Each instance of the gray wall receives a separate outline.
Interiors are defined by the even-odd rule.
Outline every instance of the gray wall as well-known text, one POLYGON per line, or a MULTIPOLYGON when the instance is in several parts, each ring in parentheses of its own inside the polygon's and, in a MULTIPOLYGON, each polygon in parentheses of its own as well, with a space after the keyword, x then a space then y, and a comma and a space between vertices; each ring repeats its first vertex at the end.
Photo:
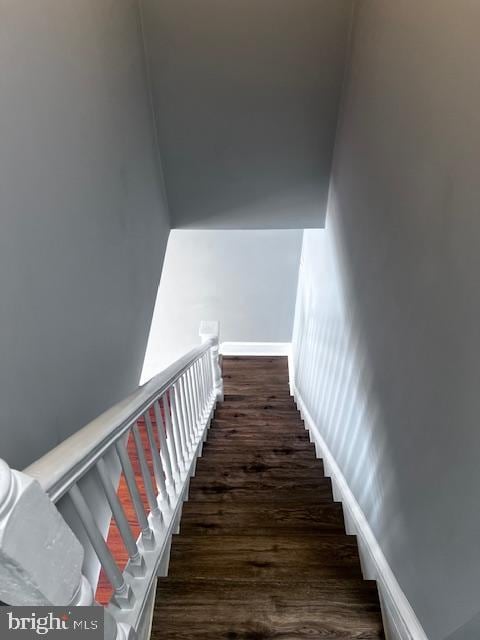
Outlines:
POLYGON ((346 44, 354 0, 144 0, 145 21, 158 126, 173 226, 188 228, 298 228, 323 226, 339 98, 343 76, 346 44))
MULTIPOLYGON (((399 1, 363 0, 357 5, 351 66, 334 165, 327 229, 346 285, 326 335, 321 322, 315 337, 320 349, 317 363, 327 363, 329 374, 343 388, 350 384, 351 368, 339 369, 345 353, 354 352, 361 393, 351 396, 360 415, 352 422, 348 414, 340 412, 332 423, 318 396, 308 400, 325 420, 325 433, 397 577, 431 640, 479 637, 480 521, 480 428, 480 332, 479 276, 480 272, 480 186, 480 87, 474 72, 480 53, 480 3, 469 0, 403 0, 399 1), (332 359, 320 360, 326 349, 332 359)), ((321 275, 315 276, 312 292, 323 288, 321 275)), ((314 313, 318 319, 325 314, 320 304, 314 313)))
POLYGON ((135 0, 84 0, 80 2, 5 0, 0 5, 0 296, 0 456, 20 469, 133 389, 138 382, 168 231, 166 208, 158 186, 158 171, 137 4, 135 0))
POLYGON ((165 261, 165 265, 155 307, 142 379, 148 379, 190 349, 199 344, 199 325, 202 320, 220 320, 221 341, 248 342, 291 342, 302 232, 294 230, 211 231, 173 230, 170 235, 165 261))

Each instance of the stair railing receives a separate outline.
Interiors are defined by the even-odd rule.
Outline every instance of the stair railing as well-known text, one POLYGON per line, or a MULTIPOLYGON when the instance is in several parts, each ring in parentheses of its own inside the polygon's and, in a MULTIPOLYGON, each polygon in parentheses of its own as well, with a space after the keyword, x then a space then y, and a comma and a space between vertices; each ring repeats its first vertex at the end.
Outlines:
POLYGON ((223 388, 218 355, 218 322, 201 323, 201 344, 119 403, 53 449, 22 472, 11 469, 0 459, 0 600, 12 606, 78 606, 95 604, 94 595, 100 564, 113 590, 113 595, 105 610, 105 640, 132 640, 142 635, 147 605, 151 600, 156 576, 164 574, 167 568, 171 536, 178 528, 183 502, 188 496, 189 481, 195 470, 217 401, 223 399, 223 388), (111 517, 116 525, 130 558, 124 570, 118 566, 106 541, 111 517), (140 531, 139 538, 135 539, 116 488, 122 470, 140 531), (140 492, 145 492, 149 507, 146 511, 140 492), (153 466, 155 482, 152 481, 148 459, 153 466), (139 421, 144 425, 143 438, 139 428, 139 421), (143 478, 141 485, 137 482, 138 474, 143 478))

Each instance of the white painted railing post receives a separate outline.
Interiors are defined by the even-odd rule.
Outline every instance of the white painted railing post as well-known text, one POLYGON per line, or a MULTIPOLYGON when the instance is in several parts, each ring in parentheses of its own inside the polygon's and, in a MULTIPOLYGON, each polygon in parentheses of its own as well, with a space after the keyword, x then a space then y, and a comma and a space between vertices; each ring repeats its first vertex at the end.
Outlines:
POLYGON ((224 398, 223 382, 219 358, 219 321, 201 321, 199 333, 202 343, 213 339, 213 344, 210 351, 211 364, 216 396, 217 401, 222 402, 224 398))
POLYGON ((25 474, 11 469, 4 461, 0 459, 0 599, 13 606, 54 605, 62 606, 80 604, 90 605, 93 601, 92 589, 82 574, 83 548, 56 508, 37 482, 25 474))
MULTIPOLYGON (((55 506, 36 480, 21 472, 10 469, 6 462, 0 459, 0 600, 12 606, 86 606, 95 604, 92 588, 82 572, 84 549, 55 506)), ((110 634, 105 634, 106 640, 133 640, 130 628, 124 625, 118 625, 114 620, 109 622, 110 634)))

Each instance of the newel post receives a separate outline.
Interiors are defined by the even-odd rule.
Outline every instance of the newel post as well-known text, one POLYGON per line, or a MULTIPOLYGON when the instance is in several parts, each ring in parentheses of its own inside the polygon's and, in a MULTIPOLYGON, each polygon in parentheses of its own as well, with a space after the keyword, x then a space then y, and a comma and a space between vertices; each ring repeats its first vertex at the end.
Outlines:
POLYGON ((213 377, 215 388, 217 401, 222 402, 224 398, 223 383, 219 357, 219 321, 201 321, 199 333, 202 343, 213 339, 213 344, 210 350, 213 377))
MULTIPOLYGON (((84 549, 55 506, 36 480, 21 472, 11 469, 6 462, 0 459, 0 600, 12 606, 86 606, 95 604, 93 590, 82 572, 84 549)), ((115 628, 105 638, 109 640, 122 640, 128 637, 128 630, 115 623, 115 628)), ((113 628, 110 620, 109 629, 113 628)))
POLYGON ((93 603, 93 591, 82 572, 84 552, 82 546, 37 481, 23 473, 10 469, 6 462, 0 459, 0 600, 14 606, 42 606, 55 605, 62 606, 82 604, 89 605, 93 603))

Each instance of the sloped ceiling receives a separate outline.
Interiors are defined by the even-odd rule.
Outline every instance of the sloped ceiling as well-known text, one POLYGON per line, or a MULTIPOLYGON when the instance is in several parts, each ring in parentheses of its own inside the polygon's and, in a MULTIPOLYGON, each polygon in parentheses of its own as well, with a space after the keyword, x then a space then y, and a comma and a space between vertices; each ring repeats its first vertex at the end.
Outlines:
POLYGON ((143 16, 158 131, 158 135, 173 228, 298 228, 323 226, 331 164, 353 0, 144 0, 143 16))

